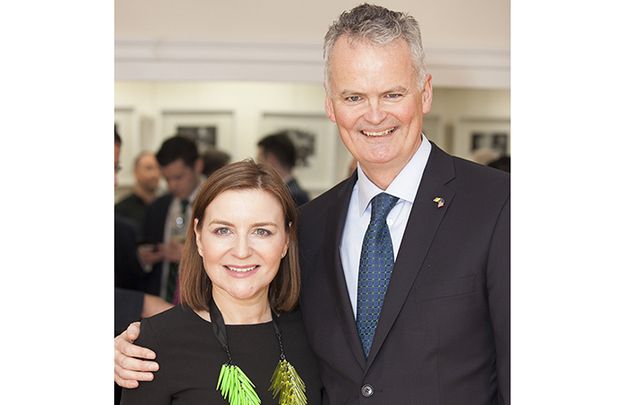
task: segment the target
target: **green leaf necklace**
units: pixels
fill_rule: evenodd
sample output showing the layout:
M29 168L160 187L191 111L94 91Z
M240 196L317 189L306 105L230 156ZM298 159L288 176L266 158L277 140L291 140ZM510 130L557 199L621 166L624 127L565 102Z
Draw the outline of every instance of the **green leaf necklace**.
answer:
M232 359L228 343L228 337L223 317L212 298L209 302L209 308L213 333L227 354L228 360L221 368L216 387L221 393L224 399L228 401L230 405L260 405L261 401L255 390L255 386L249 378ZM277 316L272 313L272 324L279 344L280 352L280 358L274 370L268 390L272 392L274 400L279 394L278 405L306 405L305 384L291 363L286 360L281 334L277 322Z

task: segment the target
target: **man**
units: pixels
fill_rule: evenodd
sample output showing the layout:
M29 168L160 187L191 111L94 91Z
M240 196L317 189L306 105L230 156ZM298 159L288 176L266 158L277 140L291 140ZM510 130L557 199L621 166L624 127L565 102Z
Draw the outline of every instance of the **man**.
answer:
M295 146L284 130L264 137L258 143L258 162L268 164L274 168L287 185L293 199L298 207L310 200L307 192L303 190L297 181L292 175L292 171L295 165L297 157Z
M231 158L229 154L221 150L215 149L211 149L204 152L201 157L203 162L203 170L202 172L203 176L208 177L216 171L229 163Z
M339 128L341 139L359 164L353 176L301 208L299 236L302 271L301 309L312 349L317 356L329 404L410 404L479 405L510 404L509 373L509 175L446 154L422 135L422 115L429 112L432 99L431 77L425 71L419 28L412 17L365 3L342 15L330 28L325 39L326 82L326 112ZM138 384L124 379L149 380L151 374L123 371L122 366L135 370L150 370L158 365L124 358L123 353L151 359L150 352L128 345L125 340L138 336L134 325L116 340L116 380L129 388Z
M160 166L161 172L166 181L168 188L168 193L156 199L146 210L144 221L144 244L138 249L143 262L150 271L145 280L145 291L149 293L159 295L167 301L172 302L176 301L177 285L177 271L184 243L184 236L190 220L190 207L197 193L198 188L201 182L202 162L199 156L196 144L190 139L180 136L175 136L165 140L156 154L156 158Z
M115 205L115 213L129 220L135 227L137 240L141 241L145 208L152 203L156 197L156 193L158 189L160 176L160 171L158 163L153 153L149 152L142 152L136 158L134 164L134 173L136 181L131 194L124 198Z

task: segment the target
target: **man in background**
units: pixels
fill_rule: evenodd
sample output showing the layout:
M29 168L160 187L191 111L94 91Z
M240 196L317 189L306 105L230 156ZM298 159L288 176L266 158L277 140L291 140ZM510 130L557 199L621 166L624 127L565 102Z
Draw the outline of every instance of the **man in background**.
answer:
M297 159L297 155L295 147L293 143L286 133L286 131L281 131L263 137L258 143L258 162L269 164L282 178L287 185L290 193L297 206L307 203L310 199L308 194L299 184L292 174Z
M208 177L217 170L222 167L229 163L230 159L231 158L229 154L221 150L216 149L212 149L202 153L203 167L202 173L204 177Z
M145 291L162 297L168 302L176 301L178 266L183 251L185 234L191 219L191 206L201 182L201 175L203 165L195 143L191 140L182 136L175 136L165 140L155 156L160 166L160 170L167 183L168 193L156 199L146 210L144 219L143 236L144 244L140 246L138 250L146 269L149 273L145 279Z
M115 213L129 220L135 227L137 242L141 241L145 209L149 205L155 200L160 178L160 171L158 163L153 153L149 152L142 152L136 158L134 164L134 174L136 181L131 194L125 197L115 205Z

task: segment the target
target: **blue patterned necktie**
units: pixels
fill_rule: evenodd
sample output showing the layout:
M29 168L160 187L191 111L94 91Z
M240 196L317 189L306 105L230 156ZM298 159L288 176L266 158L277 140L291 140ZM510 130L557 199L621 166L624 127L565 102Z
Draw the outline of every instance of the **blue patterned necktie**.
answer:
M386 221L386 217L398 200L398 198L385 193L380 193L371 200L372 209L370 222L365 234L360 257L357 293L357 314L356 325L365 355L368 357L386 292L394 265L394 257L391 236Z

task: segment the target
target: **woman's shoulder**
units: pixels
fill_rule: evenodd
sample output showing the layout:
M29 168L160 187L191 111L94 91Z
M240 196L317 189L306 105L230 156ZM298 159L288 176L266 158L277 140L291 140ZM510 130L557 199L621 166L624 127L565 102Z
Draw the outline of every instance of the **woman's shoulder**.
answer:
M154 334L161 335L169 332L172 334L179 333L180 330L188 329L199 326L199 322L206 322L193 312L191 308L177 304L176 306L141 321L141 328L143 329L152 330Z

